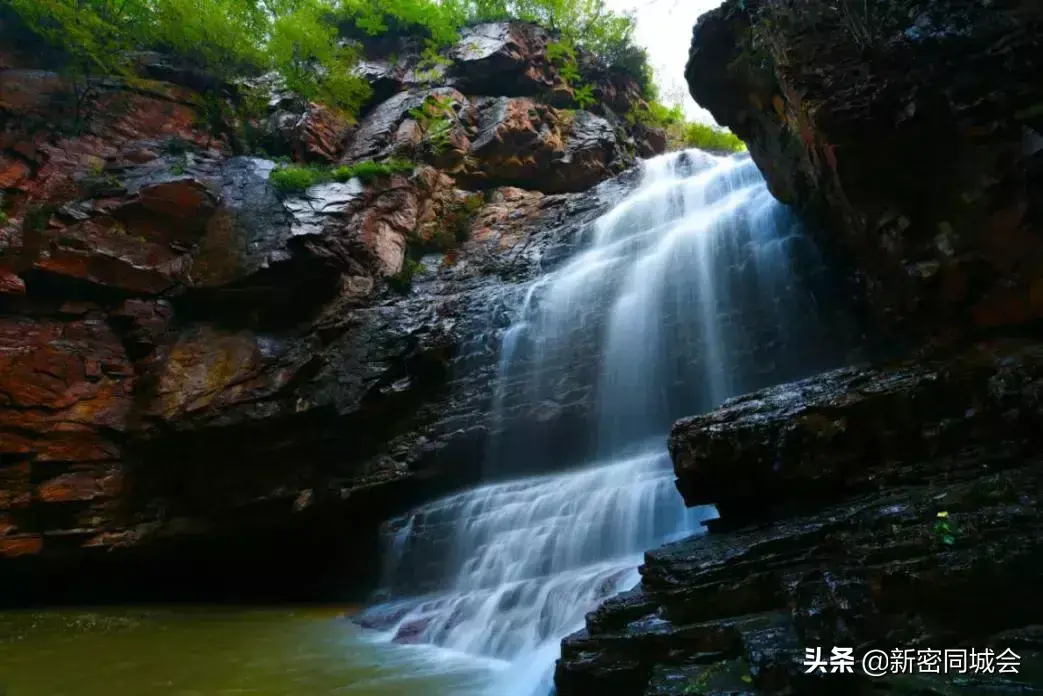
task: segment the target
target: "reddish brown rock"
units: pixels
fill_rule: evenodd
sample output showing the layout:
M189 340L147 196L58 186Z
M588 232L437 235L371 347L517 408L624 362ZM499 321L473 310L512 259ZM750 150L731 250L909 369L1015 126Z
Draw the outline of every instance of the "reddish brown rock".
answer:
M121 492L122 472L119 468L99 467L93 470L79 470L58 475L37 485L35 492L36 497L43 503L83 502L98 498L111 499L118 497Z
M20 159L3 156L0 156L0 189L10 189L15 188L29 176L31 171L28 165Z
M26 290L24 281L17 275L6 269L0 268L0 295L6 294L11 295L15 295L24 294Z
M203 410L213 411L257 398L280 388L293 376L290 372L266 370L265 348L262 338L246 331L228 332L205 326L183 333L165 353L165 358L156 373L155 402L149 410L166 421L178 420Z
M132 404L133 372L118 338L102 320L90 317L66 322L0 316L0 491L0 510L23 510L15 518L21 528L29 532L58 531L33 526L42 508L52 504L115 497L120 494L118 461L121 457L123 436ZM33 547L29 536L9 547L8 554L18 555ZM85 465L96 461L101 468L64 472L63 467ZM14 465L4 460L9 454L16 457ZM46 471L54 471L48 479L40 479Z
M488 100L480 104L478 130L470 148L467 167L454 175L466 186L485 187L491 184L512 185L553 193L585 190L616 173L632 163L623 152L616 132L606 120L585 111L564 112L526 98Z
M320 105L312 104L305 116L294 141L299 161L319 161L331 163L338 160L344 149L348 126L345 120L330 109Z
M113 218L101 217L77 225L46 231L43 242L48 247L40 253L33 265L35 269L58 275L82 279L101 285L121 288L128 291L158 294L172 287L183 274L187 260L184 253L178 253L165 244L151 242L143 236L133 236L129 230Z
M67 83L55 73L39 70L9 69L0 72L0 109L19 116L42 115L52 106L54 96L62 93L68 89Z
M39 554L42 550L44 545L42 536L38 535L12 535L10 536L0 537L0 558L4 557L15 558L13 557Z
M488 203L480 210L472 224L470 238L474 243L490 243L500 250L508 249L525 240L525 227L518 223L522 220L533 220L537 218L544 207L546 195L539 192L529 191L513 187L504 187L492 191L488 197Z
M20 461L12 464L5 461L0 471L0 510L8 510L16 508L24 508L29 505L31 497L31 488L29 480L30 468L28 462ZM8 451L3 454L22 454L26 448L24 442L19 442L12 437L2 446Z

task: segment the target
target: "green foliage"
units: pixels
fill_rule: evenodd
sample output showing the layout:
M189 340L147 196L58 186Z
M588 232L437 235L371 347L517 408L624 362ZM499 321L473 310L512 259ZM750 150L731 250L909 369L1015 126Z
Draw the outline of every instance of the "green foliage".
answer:
M746 149L745 143L729 131L712 127L708 125L699 123L685 123L682 128L681 141L685 147L698 148L704 150L720 152L740 152Z
M639 122L650 127L665 128L686 123L682 107L678 104L669 107L657 101L647 102L647 108L634 108L627 116L628 121L632 124Z
M334 0L104 0L11 0L11 5L36 33L67 51L72 59L71 70L87 79L95 75L132 76L131 52L154 49L169 51L223 77L276 69L291 87L307 97L340 107L353 114L371 93L368 83L350 72L357 58L350 49L338 47ZM212 110L203 117L211 122Z
M460 28L476 22L512 18L539 23L558 33L562 47L557 54L565 80L573 87L579 106L592 105L592 93L580 78L575 54L579 48L590 52L605 66L632 73L651 94L650 72L644 51L633 43L634 17L609 11L602 0L7 0L11 7L42 37L64 48L70 56L70 71L78 77L76 116L91 102L93 78L102 75L133 77L133 52L156 49L171 52L224 78L277 70L289 87L308 98L341 108L353 116L372 94L368 83L351 71L359 59L355 48L339 40L341 26L348 26L367 36L406 32L423 36L427 41L418 74L432 79L447 60L439 51L458 39ZM240 117L215 104L204 104L203 121L212 126L218 118Z
M193 61L224 77L229 77L252 69L267 68L270 62L266 53L265 39L272 27L263 7L249 0L154 0L148 4L151 10L147 35L140 36L144 43L152 43L160 48Z
M315 185L329 180L329 173L317 168L298 166L288 166L275 169L269 174L269 179L278 191L285 193L293 193L302 192Z
M439 155L448 145L455 117L454 100L448 96L429 95L420 106L410 110L409 114L417 121L433 153Z
M667 133L668 149L695 148L717 152L739 152L745 149L745 145L739 138L729 131L700 123L686 121L681 105L667 106L656 101L652 101L647 103L647 108L635 108L626 117L631 124L640 123L653 128L661 128Z
M932 530L938 542L944 545L950 546L955 544L957 531L951 523L949 519L949 515L948 511L938 512L936 521L932 526Z
M42 205L33 205L27 210L23 220L23 231L27 232L38 233L43 231L47 226L53 214L57 211L57 207L52 204L44 204Z
M441 219L441 225L428 244L433 250L446 252L457 248L466 241L470 232L471 224L476 214L485 205L485 199L480 193L469 194L454 202L443 211Z
M321 0L298 0L291 11L276 17L272 25L268 49L271 61L287 82L287 86L308 98L340 107L354 115L371 94L371 88L365 80L350 73L359 58L351 47L338 46L338 37L332 7Z
M383 162L363 161L350 166L341 166L334 169L330 174L334 180L343 182L357 177L364 183L369 183L378 179L397 173L411 173L416 166L411 162L393 158Z
M576 50L571 40L567 39L549 43L547 47L547 55L552 64L557 67L559 75L566 86L572 89L574 101L579 108L586 108L592 105L594 101L591 85L585 83L581 76L576 55Z
M69 53L76 68L111 74L126 72L123 54L134 47L151 41L152 29L149 5L145 0L89 0L82 2L71 0L8 0L9 4L34 31L52 43L63 46Z
M345 182L353 178L358 178L365 184L393 174L411 172L414 168L414 164L408 161L397 159L390 159L383 162L363 161L350 166L346 165L332 169L291 165L279 167L271 172L269 179L275 188L282 193L297 193L302 192L315 185L331 181Z
M407 256L403 259L403 265L400 271L396 274L388 278L389 284L395 291L406 293L411 289L415 274L425 271L423 264Z
M455 2L438 2L434 0L341 0L340 7L341 15L369 36L378 36L387 33L402 33L421 30L431 42L431 46L441 46L454 42L457 38L459 29L466 21L466 16L460 4Z

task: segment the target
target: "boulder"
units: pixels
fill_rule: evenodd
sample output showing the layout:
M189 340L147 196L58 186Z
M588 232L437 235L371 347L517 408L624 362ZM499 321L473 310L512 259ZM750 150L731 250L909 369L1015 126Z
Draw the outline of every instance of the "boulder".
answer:
M295 161L308 162L330 163L338 161L344 149L349 131L348 123L344 118L329 108L315 103L309 103L304 112L293 123L288 132L284 130L279 135L290 145Z
M535 25L517 22L497 22L481 24L463 29L459 40L448 53L452 63L449 73L455 87L468 94L499 96L535 96L551 90L561 82L556 69L547 58L546 48L551 39L546 31Z
M484 100L478 104L478 126L464 169L455 173L457 179L470 187L515 186L551 193L575 192L587 189L621 171L635 161L625 151L619 134L607 120L585 111L561 111L527 98L503 98Z
M431 89L412 89L395 95L372 110L363 120L351 140L343 159L346 164L364 160L383 159L397 154L410 153L418 145L424 134L411 113L424 106L425 100L436 99L455 106L444 117L456 125L460 108L467 109L469 103L464 95L454 89L446 87Z
M774 510L813 504L822 499L840 499L866 489L917 482L933 474L926 459L950 465L944 458L985 447L995 440L1009 443L1007 447L1030 448L1036 443L1032 423L1042 402L1036 370L1043 362L1038 346L1017 347L983 345L967 351L957 359L921 357L887 369L847 368L729 400L711 413L677 421L668 440L680 491L689 505L714 503L727 519L725 510L740 515L772 515Z

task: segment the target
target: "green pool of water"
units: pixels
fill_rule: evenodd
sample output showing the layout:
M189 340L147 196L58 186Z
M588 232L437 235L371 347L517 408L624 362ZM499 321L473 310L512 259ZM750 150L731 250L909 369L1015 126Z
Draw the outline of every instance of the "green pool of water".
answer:
M343 617L343 610L289 609L121 609L0 612L0 696L396 696L463 696L483 693L494 677L495 669L465 656L448 654L429 648L377 643Z

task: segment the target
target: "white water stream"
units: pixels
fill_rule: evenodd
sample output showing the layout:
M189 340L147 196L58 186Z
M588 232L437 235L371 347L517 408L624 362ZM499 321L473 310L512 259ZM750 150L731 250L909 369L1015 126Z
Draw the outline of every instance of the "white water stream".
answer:
M381 639L427 645L497 661L503 671L488 688L493 696L549 694L561 638L582 626L584 616L604 598L635 585L642 552L672 539L701 531L700 522L716 515L711 508L686 509L675 489L664 435L678 416L705 411L731 395L762 384L765 373L780 375L809 360L809 347L816 339L806 320L809 297L796 288L787 245L795 237L788 214L771 197L748 156L721 158L690 150L646 161L639 186L590 228L588 243L575 257L533 283L513 325L504 333L494 419L502 419L506 403L541 404L554 399L562 374L586 364L596 388L591 429L599 457L578 470L487 485L424 505L396 523L387 572L388 587L410 585L402 577L422 578L437 589L421 597L400 597L368 610L382 628ZM525 456L526 442L513 442L514 456Z

